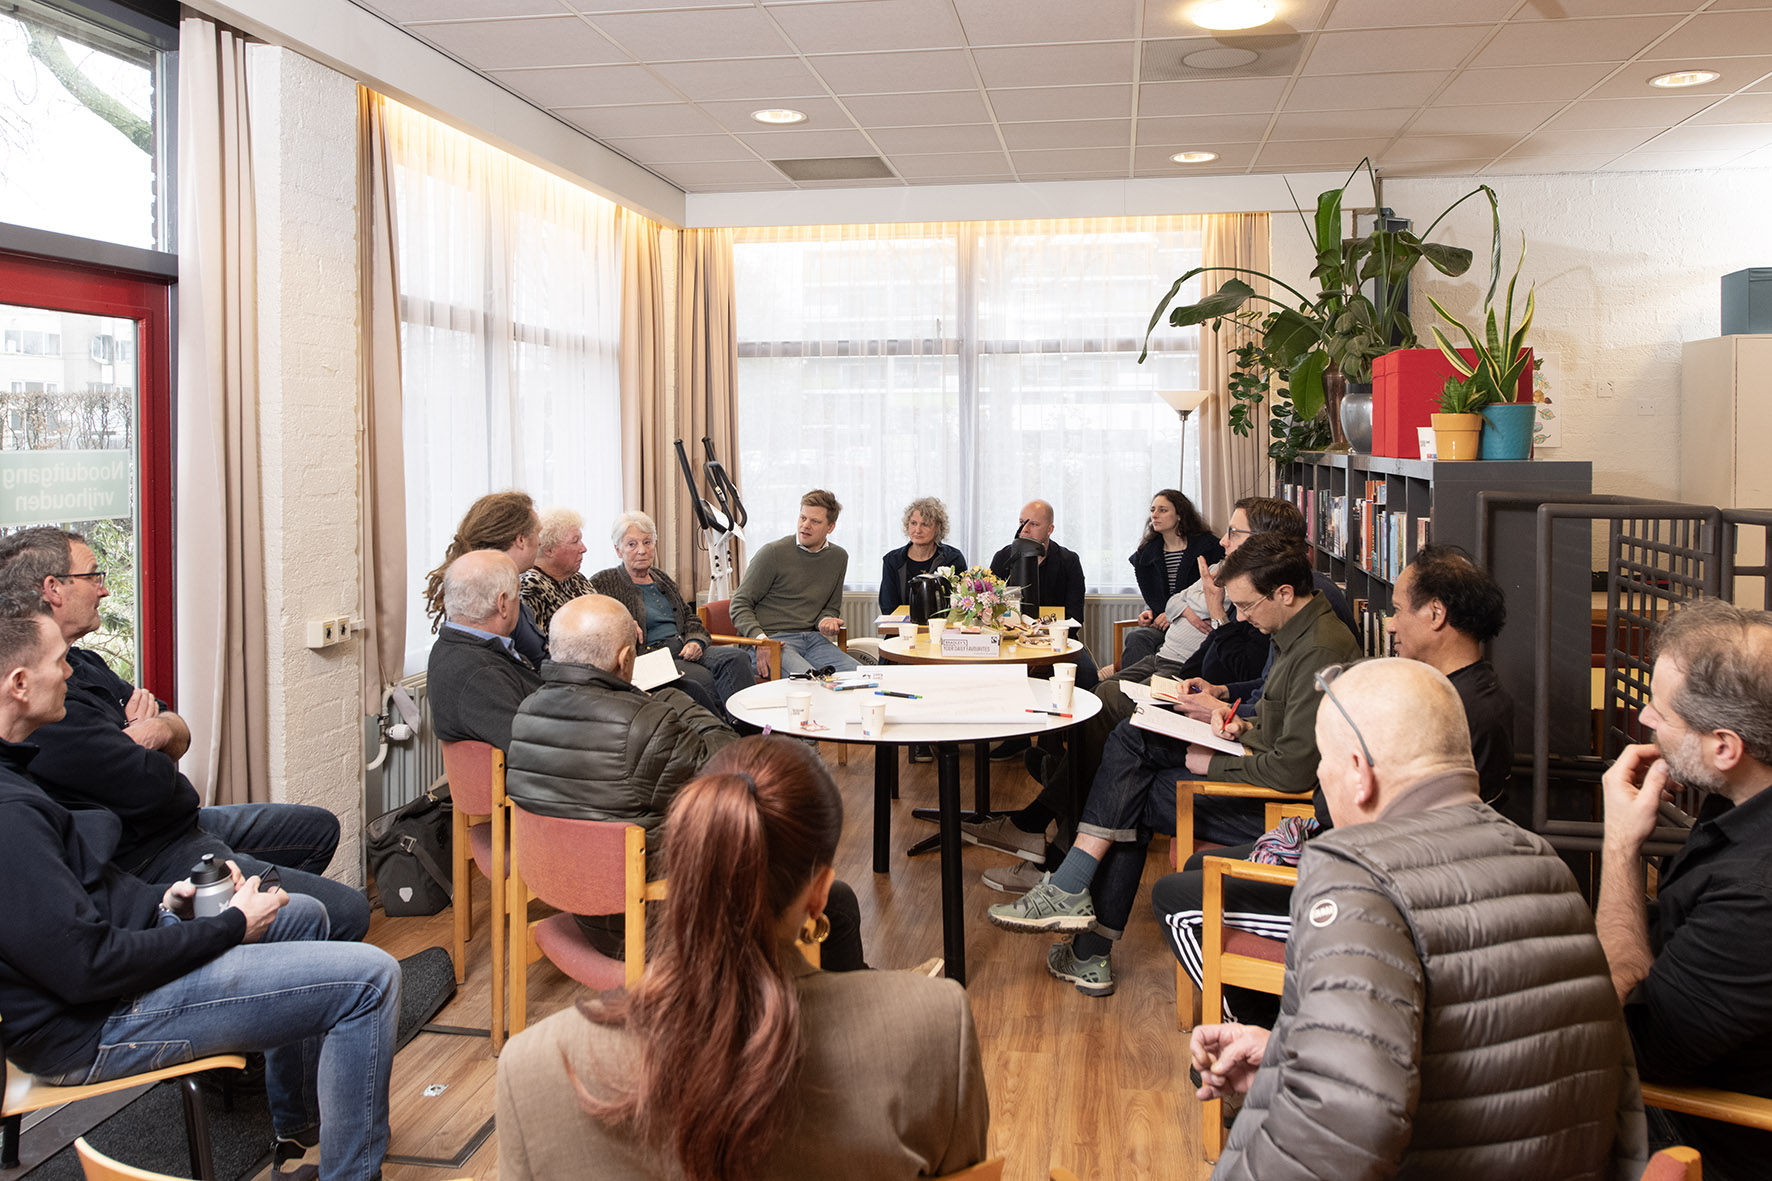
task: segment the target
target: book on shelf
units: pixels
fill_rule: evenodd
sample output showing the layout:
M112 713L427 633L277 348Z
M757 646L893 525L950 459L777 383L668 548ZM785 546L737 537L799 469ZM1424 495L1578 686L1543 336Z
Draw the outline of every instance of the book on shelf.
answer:
M1359 625L1359 638L1363 652L1368 657L1387 657L1396 655L1395 635L1384 625L1389 613L1366 599L1358 598L1351 601L1351 608Z

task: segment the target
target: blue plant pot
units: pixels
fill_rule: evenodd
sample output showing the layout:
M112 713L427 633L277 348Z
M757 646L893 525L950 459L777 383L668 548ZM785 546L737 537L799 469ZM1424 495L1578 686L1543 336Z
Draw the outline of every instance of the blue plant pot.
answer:
M1480 444L1480 457L1485 460L1527 460L1531 458L1536 412L1536 404L1528 403L1498 403L1482 407L1481 413L1485 421Z

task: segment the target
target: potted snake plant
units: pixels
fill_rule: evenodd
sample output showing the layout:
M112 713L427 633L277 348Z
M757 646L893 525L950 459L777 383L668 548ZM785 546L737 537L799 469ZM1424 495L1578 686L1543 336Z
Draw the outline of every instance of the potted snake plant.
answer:
M1502 315L1498 321L1495 297L1496 282L1493 276L1486 300L1484 331L1481 335L1454 316L1431 295L1427 298L1437 314L1460 332L1469 343L1465 351L1455 347L1438 325L1430 329L1437 346L1474 394L1475 405L1485 421L1481 445L1482 459L1524 460L1530 457L1536 409L1526 379L1533 367L1532 354L1523 344L1535 312L1535 287L1528 289L1519 326L1513 324L1515 289L1527 248L1523 234L1521 254L1507 288ZM1526 401L1515 400L1523 384L1526 390Z

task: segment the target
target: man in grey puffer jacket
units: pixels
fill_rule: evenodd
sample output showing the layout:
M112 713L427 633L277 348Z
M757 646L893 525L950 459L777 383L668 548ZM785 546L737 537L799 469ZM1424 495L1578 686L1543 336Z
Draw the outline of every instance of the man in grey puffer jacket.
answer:
M647 694L630 683L640 636L634 619L619 601L599 594L572 599L550 622L550 660L542 665L542 685L524 700L512 723L506 787L512 801L532 812L549 816L637 823L646 829L650 876L664 876L659 853L664 817L673 797L713 754L737 738L734 732L686 694L667 685ZM608 955L620 954L621 916L579 916L580 924L593 944Z
M1307 846L1294 896L1281 1014L1271 1034L1252 1026L1215 1025L1196 1028L1191 1048L1205 1098L1248 1092L1213 1179L1434 1177L1438 1181L1466 1178L1635 1178L1644 1165L1646 1136L1640 1091L1619 1005L1589 911L1568 871L1548 845L1480 803L1464 712L1451 683L1424 663L1381 659L1355 666L1329 686L1316 722L1320 781L1337 828Z

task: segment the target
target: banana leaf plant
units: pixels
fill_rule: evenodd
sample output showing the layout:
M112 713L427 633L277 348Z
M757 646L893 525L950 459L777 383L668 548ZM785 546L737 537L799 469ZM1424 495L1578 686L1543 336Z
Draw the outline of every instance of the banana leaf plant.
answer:
M1520 260L1507 286L1504 315L1498 326L1495 304L1495 283L1493 278L1487 294L1485 335L1481 338L1430 295L1428 299L1436 313L1464 335L1476 357L1475 362L1467 360L1436 325L1431 330L1435 343L1464 380L1464 385L1471 390L1477 409L1484 405L1514 402L1519 381L1530 361L1530 355L1524 348L1524 341L1535 312L1535 287L1529 288L1520 323L1516 329L1513 324L1515 287L1524 261L1526 245L1523 233Z
M1419 341L1402 301L1404 279L1424 259L1441 274L1458 277L1470 269L1472 251L1427 240L1451 211L1479 194L1489 201L1495 243L1500 242L1497 197L1489 185L1478 186L1443 211L1422 234L1387 227L1381 218L1364 237L1343 238L1344 199L1348 186L1363 168L1377 182L1369 160L1363 160L1342 186L1318 195L1314 219L1303 222L1315 249L1315 297L1262 271L1237 267L1199 267L1177 278L1152 313L1139 361L1148 356L1150 337L1167 310L1169 325L1180 328L1208 323L1221 331L1227 323L1245 328L1253 339L1234 350L1229 423L1236 433L1247 436L1253 425L1252 414L1268 399L1272 433L1269 455L1283 462L1326 443L1330 434L1325 414L1324 374L1339 372L1352 382L1370 381L1372 360L1395 349L1415 347ZM1198 275L1229 273L1217 290L1192 304L1170 308L1183 286ZM1290 299L1259 294L1241 275L1261 279ZM1383 281L1383 299L1376 302L1366 289L1375 279Z

